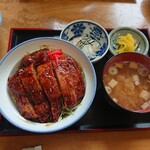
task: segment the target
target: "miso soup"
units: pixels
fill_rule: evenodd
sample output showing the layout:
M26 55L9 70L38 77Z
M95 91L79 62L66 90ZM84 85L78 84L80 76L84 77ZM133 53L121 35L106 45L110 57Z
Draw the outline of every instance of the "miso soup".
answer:
M111 65L108 69L104 76L103 80L106 91L112 99L115 102L122 107L128 110L134 111L143 110L150 108L150 70L143 65L143 64L130 61L121 61L123 62L118 62Z

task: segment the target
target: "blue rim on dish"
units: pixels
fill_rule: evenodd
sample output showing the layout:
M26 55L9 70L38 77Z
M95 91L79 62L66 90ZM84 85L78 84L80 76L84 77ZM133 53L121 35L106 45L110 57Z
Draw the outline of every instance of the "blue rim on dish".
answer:
M107 32L102 26L97 23L93 21L87 20L77 20L70 23L62 30L60 34L60 38L65 40L67 41L71 41L76 38L79 37L83 36L83 33L85 37L89 38L94 41L96 41L99 45L99 49L96 53L95 57L91 58L89 58L92 63L96 62L102 58L107 52L108 51L110 42L109 37ZM88 25L88 30L89 28L90 32L87 32L86 25ZM82 49L81 47L78 48ZM101 40L102 42L102 43L100 42ZM104 40L105 38L105 42Z

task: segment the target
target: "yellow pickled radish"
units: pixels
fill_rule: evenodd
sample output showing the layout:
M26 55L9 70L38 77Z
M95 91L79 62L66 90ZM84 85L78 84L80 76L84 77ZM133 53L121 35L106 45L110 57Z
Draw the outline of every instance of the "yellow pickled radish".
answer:
M131 43L136 43L135 39L133 37L131 34L127 34L126 37Z
M134 52L137 47L136 41L131 34L128 34L124 36L119 36L119 37L116 43L119 45L119 49L116 50L117 53L130 52Z

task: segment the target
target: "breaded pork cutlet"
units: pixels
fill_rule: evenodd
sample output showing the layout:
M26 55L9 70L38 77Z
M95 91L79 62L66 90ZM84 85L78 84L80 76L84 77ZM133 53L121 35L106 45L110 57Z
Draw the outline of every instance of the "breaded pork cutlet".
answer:
M81 98L82 96L83 98L84 94L85 91L83 78L81 72L79 70L79 66L77 66L77 65L74 59L73 59L69 56L65 56L61 57L57 63L56 62L55 60L52 61L53 63L54 68L60 87L62 93L64 106L67 108L72 108L76 106Z
M12 95L14 99L16 105L21 115L25 118L31 120L37 119L38 117L32 105L31 105L27 95L24 89L19 77L18 78L18 73L17 73L11 77L9 77L8 82L8 86L10 89Z
M49 57L48 53L49 49L45 48L46 49L42 49L38 51L36 51L30 54L27 54L22 58L21 67L26 67L32 64L34 64L34 66L38 66L38 65L46 63L48 60L49 62Z
M30 66L26 67L23 71L19 73L19 76L27 93L29 94L31 101L31 102L33 105L36 111L36 112L38 115L41 122L45 122L49 120L51 117L51 112L50 107L47 100L44 92L38 80L38 78L36 74L36 72L32 63Z
M43 64L37 67L37 72L42 86L48 98L51 108L52 116L53 116L53 120L54 122L58 121L60 115L62 110L62 99L61 94L57 81L56 77L54 73L53 68L51 61L50 62Z

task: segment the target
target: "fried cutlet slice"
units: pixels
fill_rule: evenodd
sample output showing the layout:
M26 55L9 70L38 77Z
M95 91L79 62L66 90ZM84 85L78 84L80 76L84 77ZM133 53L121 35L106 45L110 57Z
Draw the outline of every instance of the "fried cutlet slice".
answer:
M61 57L57 63L54 59L53 62L52 60L54 68L60 87L62 93L64 106L67 108L71 108L75 107L78 103L80 98L83 97L85 90L83 78L80 72L74 59L69 56L65 56L65 54L62 58Z
M18 110L23 117L30 120L37 119L38 117L32 105L31 104L25 91L19 77L17 76L19 75L14 74L16 75L14 75L11 77L9 77L8 82L8 86L13 97L16 105L18 109Z
M54 122L58 121L60 115L62 110L62 98L61 94L57 81L56 77L54 73L53 68L51 61L50 62L43 64L37 67L37 72L42 86L48 98L51 108L52 116L53 116L53 120Z
M30 54L27 54L22 58L21 67L26 67L32 64L34 64L34 66L38 66L39 65L47 62L48 60L49 62L49 57L48 53L49 49L45 48L46 49L42 49L34 52Z
M22 71L19 74L19 76L21 80L26 91L30 97L31 101L31 102L33 105L35 109L35 110L40 109L40 111L36 111L36 112L38 115L41 122L45 122L51 118L51 112L50 107L47 100L44 92L38 80L38 78L36 74L36 72L32 63L31 65L27 67Z
M72 80L74 86L75 92L77 96L78 101L82 99L84 97L85 91L85 87L84 74L82 70L82 69L78 64L71 56L67 56L66 59L67 62L68 60L69 67L69 71L70 77Z

